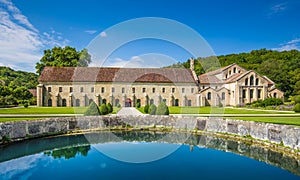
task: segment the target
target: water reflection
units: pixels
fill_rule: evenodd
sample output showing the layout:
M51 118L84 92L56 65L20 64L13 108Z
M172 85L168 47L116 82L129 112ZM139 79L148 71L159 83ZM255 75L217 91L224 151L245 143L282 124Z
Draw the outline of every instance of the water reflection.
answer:
M191 145L189 148L192 153L195 146L202 148L210 148L242 155L280 167L300 176L300 158L294 157L262 147L255 144L234 141L217 137L204 135L191 135L188 139L189 134L181 133L142 132L134 131L122 132L124 131L118 131L113 133L109 132L91 133L83 135L74 135L49 138L36 139L13 144L0 147L0 162L2 162L34 154L43 153L48 156L57 159L61 158L68 159L78 156L87 156L91 148L91 144L93 145L109 143L125 142L166 142L172 144L181 143L183 138L188 138L185 144ZM167 136L169 138L163 138Z

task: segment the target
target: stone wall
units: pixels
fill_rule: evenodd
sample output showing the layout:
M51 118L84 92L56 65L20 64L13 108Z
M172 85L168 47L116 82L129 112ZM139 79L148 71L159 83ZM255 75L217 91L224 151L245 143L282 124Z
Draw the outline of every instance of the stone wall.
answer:
M70 131L85 130L102 129L119 126L146 127L152 126L161 127L159 126L178 129L197 130L214 132L227 133L242 136L250 136L256 139L265 140L278 144L282 144L295 149L300 150L300 128L294 126L282 125L245 121L233 120L220 118L204 117L180 116L152 116L148 115L134 116L119 116L113 115L111 116L102 116L94 117L96 116L84 117L69 117L49 118L42 120L8 122L0 123L0 142L4 141L5 139L16 140L21 140L29 137L33 137L55 133L66 133Z

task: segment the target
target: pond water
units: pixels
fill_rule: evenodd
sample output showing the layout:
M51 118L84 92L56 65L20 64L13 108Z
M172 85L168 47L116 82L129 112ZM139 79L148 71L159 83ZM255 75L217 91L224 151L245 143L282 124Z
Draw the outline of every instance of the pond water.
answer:
M186 139L186 143L181 145L177 141L182 137L186 137L186 134L173 133L173 134L146 132L101 132L86 134L63 136L30 140L12 144L0 147L0 179L31 179L35 180L58 179L167 179L241 179L245 180L262 179L300 179L299 173L300 169L298 160L279 153L250 144L247 144L204 135L192 135ZM119 160L125 157L131 158L136 157L135 161L144 156L150 157L159 152L164 152L166 149L170 153L159 157L155 155L153 161L131 163ZM168 143L164 138L167 134L170 138ZM112 138L112 134L120 139ZM110 154L106 152L115 152Z

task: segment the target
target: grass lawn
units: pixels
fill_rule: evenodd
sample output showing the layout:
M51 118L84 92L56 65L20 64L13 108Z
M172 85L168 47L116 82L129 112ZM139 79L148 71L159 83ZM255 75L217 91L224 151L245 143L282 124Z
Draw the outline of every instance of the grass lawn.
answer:
M30 107L28 108L1 108L0 110L0 114L83 114L87 108L88 107ZM114 114L120 110L120 108L114 107L113 108L114 110L112 114Z
M300 117L231 117L228 119L244 120L249 121L262 122L278 124L295 125L300 126Z
M180 107L170 106L169 109L170 114L212 114L254 114L285 114L288 112L282 112L257 110L253 110L230 108L226 108L208 107ZM140 112L144 113L144 107L140 107L142 108L137 108ZM289 113L293 113L295 112L291 112Z
M24 118L20 117L0 117L0 122L8 122L15 121L30 120L37 120L42 118L34 117L28 117Z

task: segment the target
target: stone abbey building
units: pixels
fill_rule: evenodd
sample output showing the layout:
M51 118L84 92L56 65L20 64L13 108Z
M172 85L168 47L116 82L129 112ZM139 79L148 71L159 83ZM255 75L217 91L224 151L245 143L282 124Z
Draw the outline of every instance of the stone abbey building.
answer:
M275 88L275 83L265 76L262 76L253 71L249 71L235 64L233 64L199 76L194 72L194 60L190 60L190 69L178 68L129 68L89 67L45 67L39 79L39 84L37 87L37 106L88 106L93 100L99 105L110 102L114 106L119 104L123 107L128 107L135 106L139 103L143 106L147 104L159 104L162 100L169 106L217 106L221 103L227 106L234 106L251 102L269 97L283 98L283 92Z

